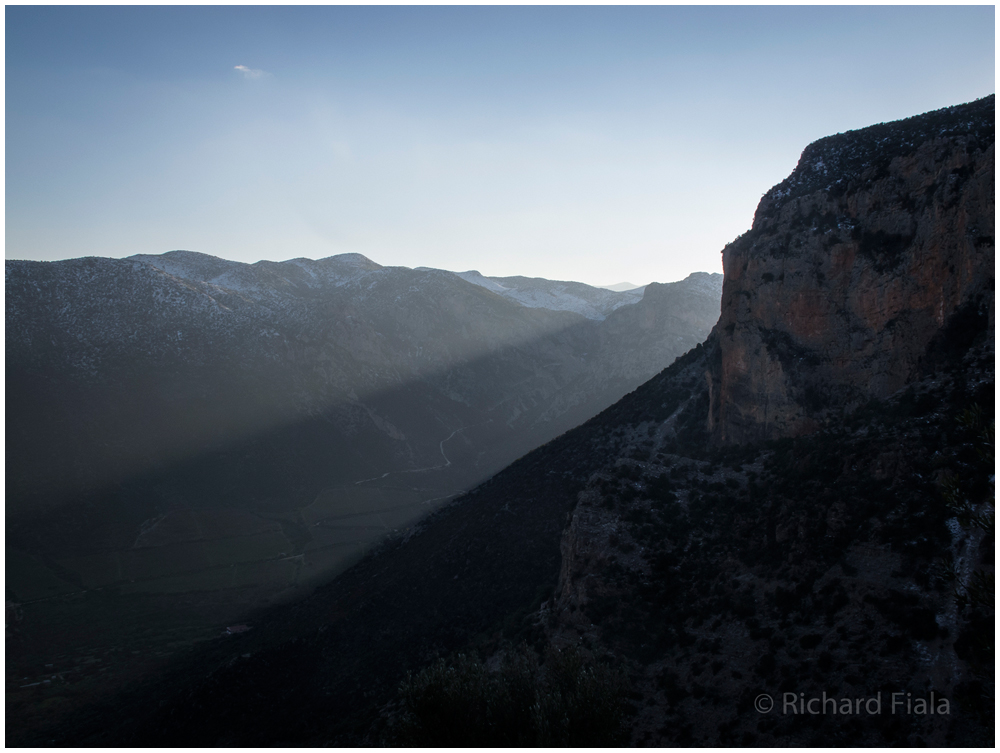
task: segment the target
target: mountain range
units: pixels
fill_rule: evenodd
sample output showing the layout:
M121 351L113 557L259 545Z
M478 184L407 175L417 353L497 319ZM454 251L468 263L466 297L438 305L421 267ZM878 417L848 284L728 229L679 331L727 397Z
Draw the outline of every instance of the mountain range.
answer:
M596 415L538 447L381 545L344 573L293 603L273 605L246 618L251 630L201 643L114 695L22 733L27 742L115 745L462 745L990 745L993 737L993 626L995 102L991 98L823 139L807 147L791 176L763 195L750 230L723 249L722 311L706 339ZM620 318L634 333L645 319L641 308L661 286L650 285L639 302L596 312L576 326L601 327ZM541 298L517 277L490 281L516 295L481 289L512 305Z
M722 275L697 272L685 280L621 293L568 282L381 266L357 254L249 265L185 251L123 259L88 258L54 262L6 261L7 519L7 597L19 616L16 641L7 645L19 688L47 658L90 656L105 637L79 630L78 623L127 622L142 611L140 634L175 618L178 602L196 602L184 634L203 638L261 604L292 598L357 561L386 535L405 531L428 512L607 406L704 338L718 316ZM168 631L130 651L171 653L184 642ZM85 602L98 596L111 601L93 609Z

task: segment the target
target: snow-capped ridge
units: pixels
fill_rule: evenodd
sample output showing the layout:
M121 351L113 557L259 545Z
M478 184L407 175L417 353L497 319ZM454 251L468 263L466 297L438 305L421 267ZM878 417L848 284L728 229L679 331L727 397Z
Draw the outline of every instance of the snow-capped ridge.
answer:
M486 277L475 270L455 274L461 278L529 308L543 308L551 310L573 312L592 320L603 321L609 313L622 306L633 304L642 299L642 289L624 292L613 291L576 282L552 280L519 276L509 277Z
M521 306L574 313L594 321L602 321L616 309L642 301L646 286L618 291L577 282L520 276L504 277L487 277L477 270L454 272L428 267L385 267L358 253L344 253L317 260L301 257L279 262L262 260L252 264L227 260L196 252L177 250L159 255L140 254L128 257L130 261L152 267L180 280L207 284L271 308L284 309L300 296L322 294L323 290L355 285L370 287L378 280L402 272L448 275L483 288ZM685 282L697 282L708 293L716 285L708 273L693 273Z
M268 298L297 289L311 289L332 286L338 287L386 268L358 253L347 253L314 260L302 257L280 262L261 260L252 264L222 259L205 254L187 251L172 251L159 255L141 254L127 257L132 261L147 265L179 279L206 283L259 299Z
M479 272L474 270L464 272L455 274L462 279L496 293L503 295L508 289L496 282L484 276Z

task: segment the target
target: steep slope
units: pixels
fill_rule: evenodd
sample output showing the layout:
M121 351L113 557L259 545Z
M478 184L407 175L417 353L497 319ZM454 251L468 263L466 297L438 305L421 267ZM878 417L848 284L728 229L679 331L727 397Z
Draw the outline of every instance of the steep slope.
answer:
M126 744L377 743L381 717L396 715L395 690L407 671L459 650L493 654L507 640L537 647L573 645L629 671L634 701L632 743L665 745L988 744L992 741L992 633L993 497L994 334L992 308L943 349L931 335L924 358L904 389L855 409L850 398L815 416L811 435L788 423L791 438L720 445L709 411L724 353L720 331L600 415L531 453L302 602L258 615L252 631L234 642L216 641L166 675L52 735L59 741ZM862 159L872 147L862 130L855 145ZM981 108L975 103L946 113L959 119ZM908 245L898 263L901 270L918 250ZM447 723L449 707L437 705L439 723ZM929 209L947 222L947 205ZM822 282L813 276L813 294L822 298Z
M632 723L633 743L659 745L793 745L982 744L992 738L992 598L993 551L992 527L992 429L994 380L980 341L950 368L849 416L826 422L810 436L705 453L677 452L673 427L705 415L669 414L685 378L691 389L688 406L699 404L706 391L699 379L711 357L693 359L668 384L650 392L631 415L618 415L603 438L593 432L607 459L584 485L562 541L562 567L554 598L539 609L537 623L555 646L583 645L597 656L613 657L632 671L633 691L641 697ZM936 714L909 711L892 700L929 699L934 692ZM962 477L961 505L949 503L945 479ZM825 710L815 716L800 709L799 698ZM834 699L835 712L822 705L824 696ZM857 698L872 704L856 711Z
M782 745L989 744L992 739L993 650L993 443L995 352L993 281L993 97L979 102L827 139L807 148L795 173L763 198L752 231L726 248L723 316L706 343L589 424L592 442L611 448L607 460L585 485L562 541L562 569L554 598L538 612L548 642L588 646L595 654L615 656L633 669L634 690L642 696L633 724L633 743L663 745ZM816 206L851 208L838 222L860 229L852 242L810 210ZM919 166L927 178L919 192L901 178L901 166ZM887 242L888 215L910 230L906 242Z
M959 347L991 316L994 292L994 98L823 139L806 148L793 174L762 197L751 229L723 251L725 278L723 315L715 332L721 349L721 363L712 371L713 435L719 442L770 439L814 430L824 410L889 396L919 374L944 348Z

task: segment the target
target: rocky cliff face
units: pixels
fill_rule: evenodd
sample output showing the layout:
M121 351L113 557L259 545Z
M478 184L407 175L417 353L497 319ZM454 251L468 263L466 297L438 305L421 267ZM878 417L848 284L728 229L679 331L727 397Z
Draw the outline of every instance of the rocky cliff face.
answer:
M993 658L980 636L993 627L992 599L976 592L993 577L992 506L992 443L994 352L994 102L990 99L822 140L806 148L795 172L762 198L751 230L723 250L725 277L721 319L707 342L581 429L607 459L581 491L561 541L561 573L551 601L543 605L538 620L555 646L587 646L596 655L625 657L642 702L633 723L632 743L658 745L791 745L808 739L829 744L957 742L992 735L992 717L982 713L992 706ZM757 694L781 691L849 696L892 685L927 688L952 700L948 717L911 717L895 727L884 724L841 725L753 708ZM963 478L966 512L948 501L943 489Z
M806 148L795 171L761 199L751 230L723 249L725 278L721 318L713 334L721 352L706 375L711 393L709 428L715 441L739 443L811 432L824 412L834 407L853 407L872 398L883 398L904 386L949 348L969 341L984 328L993 331L994 199L994 100L992 96L972 103L822 139Z

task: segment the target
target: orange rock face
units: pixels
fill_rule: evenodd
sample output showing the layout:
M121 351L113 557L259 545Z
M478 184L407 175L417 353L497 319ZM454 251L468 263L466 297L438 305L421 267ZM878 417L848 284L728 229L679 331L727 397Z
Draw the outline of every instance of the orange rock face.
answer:
M747 442L811 432L819 415L890 395L967 340L985 336L993 342L995 171L993 96L974 103L824 139L806 148L794 173L762 198L751 229L723 250L725 277L721 318L713 333L722 354L706 375L711 391L710 431L717 442Z

